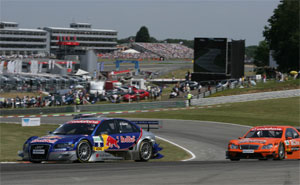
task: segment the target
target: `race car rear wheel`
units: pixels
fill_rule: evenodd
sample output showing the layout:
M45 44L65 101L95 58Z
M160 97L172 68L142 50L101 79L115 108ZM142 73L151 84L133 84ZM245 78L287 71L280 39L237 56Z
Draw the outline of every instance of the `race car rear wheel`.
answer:
M285 158L285 149L284 144L280 143L279 147L278 148L278 158L277 156L276 160L281 160Z
M147 141L143 141L140 146L139 150L140 160L138 161L147 161L152 157L153 153L153 151L151 143Z
M92 152L92 148L90 144L87 140L82 140L78 145L76 151L77 157L79 162L88 162L91 156Z

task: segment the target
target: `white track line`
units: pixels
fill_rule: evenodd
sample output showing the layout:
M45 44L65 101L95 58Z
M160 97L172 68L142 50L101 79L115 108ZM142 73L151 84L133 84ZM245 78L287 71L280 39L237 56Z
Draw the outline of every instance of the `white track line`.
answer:
M188 161L192 160L196 158L196 155L189 150L173 142L158 136L155 136L158 138L164 141L169 142L169 143L178 147L184 150L190 154L191 156L192 154L192 157L188 159L184 160L181 161Z

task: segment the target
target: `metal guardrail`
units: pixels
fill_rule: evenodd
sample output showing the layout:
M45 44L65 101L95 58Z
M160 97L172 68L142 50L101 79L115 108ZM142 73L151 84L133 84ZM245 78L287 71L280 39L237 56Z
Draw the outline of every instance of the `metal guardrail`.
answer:
M177 101L179 102L171 101L172 102L166 101L159 101L155 102L138 103L122 104L114 104L88 105L68 106L58 107L60 106L45 108L27 108L21 109L17 108L7 109L1 109L0 112L1 117L2 116L13 115L35 115L40 114L63 113L84 112L106 112L121 111L142 110L149 110L163 108L175 108L184 107L186 106L184 101Z

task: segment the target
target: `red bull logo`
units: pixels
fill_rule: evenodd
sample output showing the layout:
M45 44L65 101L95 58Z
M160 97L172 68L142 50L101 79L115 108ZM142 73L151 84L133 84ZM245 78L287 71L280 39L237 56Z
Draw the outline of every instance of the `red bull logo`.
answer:
M107 145L110 149L111 148L115 147L119 149L121 147L118 145L118 141L114 138L110 136L108 136L106 142L106 147Z
M101 135L103 139L104 144L103 142L103 150L111 149L115 147L116 148L120 149L120 147L118 143L118 140L108 135L104 134Z

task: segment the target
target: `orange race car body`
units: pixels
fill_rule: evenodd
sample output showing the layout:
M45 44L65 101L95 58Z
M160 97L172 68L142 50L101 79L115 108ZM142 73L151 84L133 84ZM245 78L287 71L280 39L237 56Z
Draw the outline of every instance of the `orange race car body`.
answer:
M266 159L271 158L280 160L283 159L300 159L300 135L299 131L295 128L290 126L258 126L252 128L242 137L236 140L231 140L228 145L228 151L226 151L226 158L231 160L250 159Z

